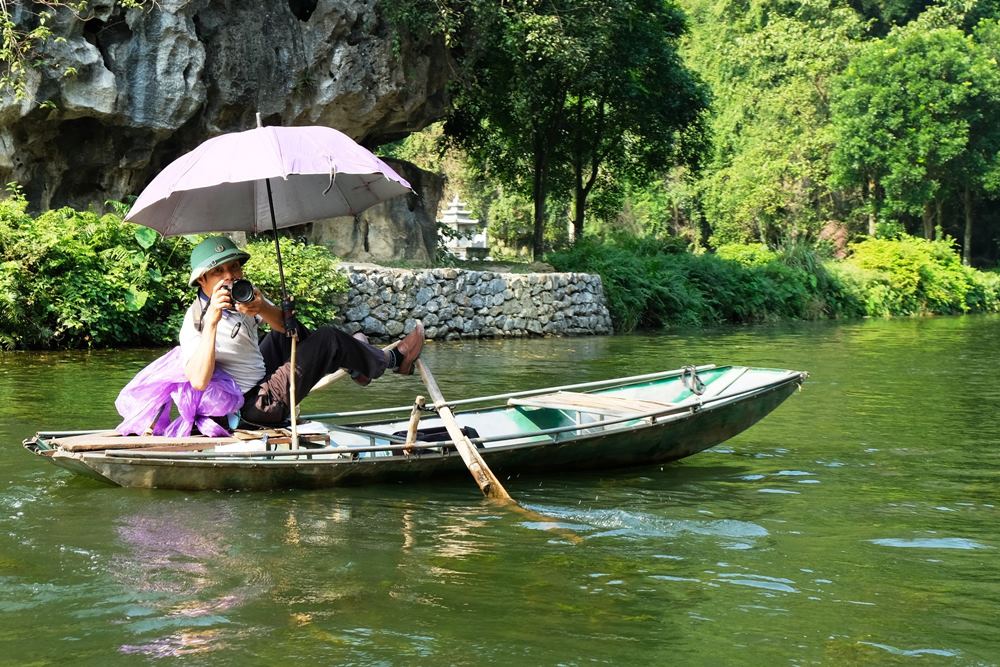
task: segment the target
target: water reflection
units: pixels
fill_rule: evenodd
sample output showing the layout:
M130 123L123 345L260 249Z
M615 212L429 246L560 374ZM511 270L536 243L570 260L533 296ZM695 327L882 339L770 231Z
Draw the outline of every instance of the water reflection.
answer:
M149 607L142 609L131 609L127 625L133 634L142 635L168 633L139 643L126 643L119 648L122 653L161 658L207 652L225 648L227 644L227 613L265 594L271 585L269 575L249 558L232 550L232 535L239 532L238 517L221 502L207 505L193 504L183 507L172 504L148 506L145 511L122 516L115 530L123 552L112 560L110 572L115 579L134 590ZM239 581L232 581L233 573L239 573Z

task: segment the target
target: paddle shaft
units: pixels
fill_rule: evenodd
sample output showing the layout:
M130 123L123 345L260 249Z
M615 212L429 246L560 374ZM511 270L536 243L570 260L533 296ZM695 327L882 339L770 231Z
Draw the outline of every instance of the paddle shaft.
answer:
M475 447L461 429L443 396L434 378L425 362L418 358L415 363L439 416L444 424L458 451L477 484L485 495L490 498L510 502L514 502L503 486L486 464Z

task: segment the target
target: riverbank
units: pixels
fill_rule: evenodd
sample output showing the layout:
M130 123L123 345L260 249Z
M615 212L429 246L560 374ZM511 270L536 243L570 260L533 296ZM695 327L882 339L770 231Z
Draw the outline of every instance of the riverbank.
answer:
M520 266L509 271L486 270L478 263L465 268L406 269L341 265L325 247L281 238L287 285L300 320L310 328L333 321L381 340L396 337L421 318L433 339L602 334L669 327L802 320L910 316L1000 311L1000 273L964 267L950 239L931 241L905 236L892 239L870 238L849 246L847 258L834 260L801 243L774 250L761 245L727 245L713 252L691 253L675 239L585 240L569 250L547 254L548 265ZM173 345L184 311L195 295L187 285L189 255L197 237L162 237L146 228L123 222L121 212L103 214L66 208L31 216L23 198L13 197L0 201L0 349L53 349ZM269 234L245 245L252 258L245 268L248 278L274 299L281 293L273 242Z
M963 265L952 239L929 240L902 235L895 238L867 238L849 246L843 259L832 259L819 248L795 242L775 250L761 244L732 244L719 247L715 252L691 253L678 243L649 238L631 238L599 243L589 240L545 258L559 270L593 273L601 276L616 332L644 328L655 329L673 325L701 326L722 323L742 324L788 320L848 319L1000 312L1000 272L982 271Z

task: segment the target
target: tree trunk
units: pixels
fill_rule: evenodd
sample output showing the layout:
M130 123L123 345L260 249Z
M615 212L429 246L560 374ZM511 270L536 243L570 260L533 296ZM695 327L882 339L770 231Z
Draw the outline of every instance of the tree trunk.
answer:
M935 237L939 239L943 237L943 198L938 198L935 203Z
M575 190L574 217L573 221L575 242L582 240L584 233L585 212L589 195L593 188L598 174L598 166L599 162L596 158L591 165L590 173L586 182L583 182L582 168L578 175Z
M922 215L923 231L924 238L931 240L933 239L934 226L933 223L934 222L933 211L931 202L925 202Z
M963 191L964 225L964 229L962 253L962 261L964 265L971 266L971 251L972 237L973 215L973 198L970 190L967 186Z
M865 183L863 197L871 199L871 208L868 214L868 235L874 237L876 233L877 215L877 185L874 179L870 178Z
M582 240L584 233L584 219L586 203L586 194L583 189L578 187L576 190L574 214L573 227L574 235L574 242Z
M534 209L533 220L534 228L532 250L532 257L534 261L539 261L542 257L544 250L544 230L545 224L546 190L547 151L541 135L537 135L535 145L533 187L533 197Z
M603 158L600 146L596 144L590 145L590 158L589 171L585 182L582 142L578 143L574 163L575 193L573 227L574 244L583 239L585 215L587 199L595 184ZM599 105L599 110L595 137L601 137L603 132L606 104L602 99ZM580 108L582 114L582 98L580 98Z

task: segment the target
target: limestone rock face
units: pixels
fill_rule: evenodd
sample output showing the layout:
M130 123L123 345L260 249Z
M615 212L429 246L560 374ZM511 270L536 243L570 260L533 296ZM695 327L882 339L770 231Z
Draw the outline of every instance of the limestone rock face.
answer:
M0 96L0 178L21 183L34 210L69 204L80 207L137 194L164 165L214 134L253 128L258 111L266 124L304 125L315 124L334 126L370 148L418 130L443 116L447 106L448 57L443 42L419 41L394 31L382 17L376 0L259 0L252 2L197 0L158 0L149 10L122 10L109 1L91 3L92 13L82 21L62 11L51 23L54 34L65 39L48 41L44 47L45 66L28 74L29 101ZM33 19L15 3L14 18L29 27ZM417 239L425 233L419 224L406 233ZM411 208L414 201L391 204Z
M441 176L422 170L407 162L395 160L386 160L401 176L410 182L413 193L377 205L352 218L339 218L310 225L304 235L311 242L323 244L342 259L358 262L381 262L400 259L426 264L433 262L437 239L436 217L438 203L443 193L444 182Z

